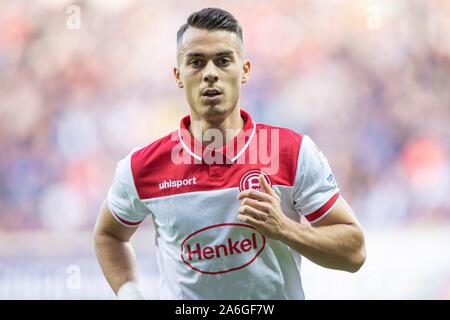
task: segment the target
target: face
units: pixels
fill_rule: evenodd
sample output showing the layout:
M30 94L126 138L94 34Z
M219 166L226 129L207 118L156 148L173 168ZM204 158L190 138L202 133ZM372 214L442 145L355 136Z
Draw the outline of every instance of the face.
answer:
M187 28L179 47L177 56L178 68L174 67L174 75L178 86L185 89L186 97L191 109L199 118L211 121L220 121L235 109L239 102L241 84L247 82L250 70L250 61L242 59L242 45L239 38L235 33L224 30L213 31L194 28Z

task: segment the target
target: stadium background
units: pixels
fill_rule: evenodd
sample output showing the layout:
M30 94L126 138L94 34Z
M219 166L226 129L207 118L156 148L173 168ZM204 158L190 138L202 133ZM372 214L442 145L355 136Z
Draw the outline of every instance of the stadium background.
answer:
M110 184L116 162L136 146L143 145L178 127L180 117L188 112L183 93L175 85L172 74L175 57L175 36L178 28L191 12L207 6L220 6L230 11L242 22L247 55L253 62L251 80L243 89L241 105L258 121L289 127L311 136L328 157L344 195L351 204L366 232L368 259L357 275L328 270L305 261L302 273L306 295L310 299L395 299L450 299L450 201L449 192L450 170L449 146L450 94L450 2L417 0L351 1L77 1L40 0L36 1L0 1L0 299L110 299L114 297L99 269L93 250L92 231L98 209ZM149 218L134 239L142 282L149 298L157 298L158 273L154 253L152 224Z

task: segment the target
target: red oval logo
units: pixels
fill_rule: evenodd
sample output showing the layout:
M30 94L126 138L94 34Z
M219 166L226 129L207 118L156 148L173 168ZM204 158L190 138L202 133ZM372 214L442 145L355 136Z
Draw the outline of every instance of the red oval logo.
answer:
M206 227L196 231L186 237L181 244L181 260L193 270L206 274L218 274L225 273L245 268L253 262L266 246L266 238L256 230L256 228L250 225L235 223L224 223ZM218 233L219 228L228 229Z

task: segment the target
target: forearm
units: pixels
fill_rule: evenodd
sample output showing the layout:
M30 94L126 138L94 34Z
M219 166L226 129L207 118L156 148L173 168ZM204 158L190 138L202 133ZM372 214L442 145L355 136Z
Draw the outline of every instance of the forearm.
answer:
M338 224L329 226L315 227L298 223L289 219L286 225L287 226L280 240L313 262L327 268L337 269L352 272L356 272L361 267L365 260L364 237L362 232L357 225L345 224Z
M136 261L135 254L130 242L125 242L114 237L106 233L95 234L95 246L97 258L107 281L116 294L123 284L129 281L137 282Z

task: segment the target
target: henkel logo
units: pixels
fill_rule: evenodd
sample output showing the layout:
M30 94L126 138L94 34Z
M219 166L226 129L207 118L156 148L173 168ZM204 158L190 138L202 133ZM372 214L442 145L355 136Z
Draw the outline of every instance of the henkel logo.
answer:
M266 238L261 234L252 226L244 224L231 223L213 225L196 231L185 238L181 245L181 260L192 269L205 274L218 274L225 273L245 268L253 262L265 247L266 242Z
M239 188L241 192L245 190L252 189L258 190L259 191L264 192L261 187L259 183L259 177L262 173L269 184L272 187L272 183L268 175L260 170L252 170L247 172L241 177Z

